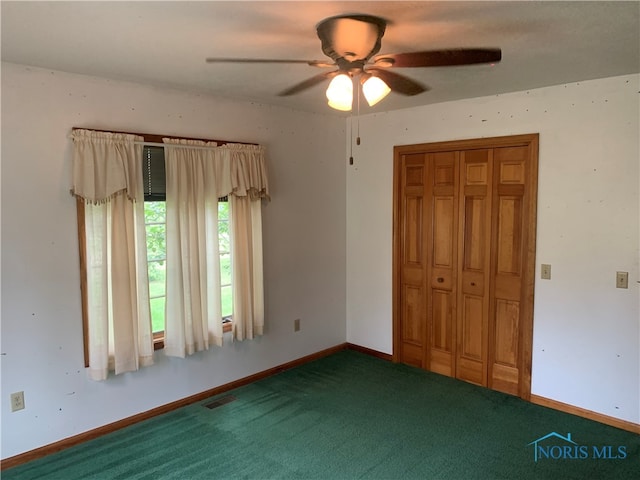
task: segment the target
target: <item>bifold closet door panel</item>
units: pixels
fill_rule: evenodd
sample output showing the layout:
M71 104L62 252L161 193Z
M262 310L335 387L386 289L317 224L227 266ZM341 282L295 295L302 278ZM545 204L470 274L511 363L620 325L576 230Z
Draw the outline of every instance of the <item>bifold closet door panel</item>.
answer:
M425 227L426 206L425 201L425 190L427 171L424 154L402 155L400 178L401 198L399 226L401 230L400 301L401 308L400 343L400 361L421 368L427 368L424 362L426 346L426 310L425 306L426 294L425 282L427 261L425 247L426 236Z
M460 233L458 251L459 267L458 296L456 376L460 379L481 385L487 386L487 363L488 355L489 311L491 238L492 150L488 149L461 151L460 158L460 191L459 202L461 214L458 219Z
M494 196L493 215L494 234L492 264L494 272L491 312L492 322L489 347L490 351L489 388L517 395L520 371L519 358L519 345L521 322L521 299L525 258L524 254L525 224L525 197L529 166L527 160L530 154L527 146L498 148L494 150Z
M457 236L459 208L458 204L459 152L439 152L427 154L428 176L427 190L429 218L427 244L428 267L427 272L427 323L428 327L427 370L450 376L455 376L456 323L457 307L456 303L457 289Z

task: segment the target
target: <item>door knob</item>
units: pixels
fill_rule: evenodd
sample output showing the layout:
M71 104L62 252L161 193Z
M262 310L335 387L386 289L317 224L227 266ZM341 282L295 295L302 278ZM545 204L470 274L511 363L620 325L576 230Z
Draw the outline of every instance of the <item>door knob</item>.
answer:
M444 282L444 278L442 277L438 277L437 280L438 283L442 283Z

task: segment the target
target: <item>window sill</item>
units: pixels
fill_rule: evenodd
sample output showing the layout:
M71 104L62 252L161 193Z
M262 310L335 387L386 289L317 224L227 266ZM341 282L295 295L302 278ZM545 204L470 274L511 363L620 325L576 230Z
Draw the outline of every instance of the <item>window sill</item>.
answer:
M154 350L160 350L164 348L164 332L158 332L153 334ZM228 321L230 322L223 323L223 333L227 333L232 331L232 322Z

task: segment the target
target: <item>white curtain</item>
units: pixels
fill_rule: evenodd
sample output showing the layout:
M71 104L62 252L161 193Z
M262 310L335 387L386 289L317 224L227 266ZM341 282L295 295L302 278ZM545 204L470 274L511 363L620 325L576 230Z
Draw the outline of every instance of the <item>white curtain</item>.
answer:
M165 329L165 351L167 355L182 357L208 348L210 344L221 346L223 331L221 309L217 198L229 196L230 214L233 308L233 338L239 340L250 339L263 334L264 317L261 199L269 196L263 146L230 144L215 148L215 143L165 138L167 233L167 287Z
M166 225L167 275L165 330L165 354L172 356L183 357L208 348L209 344L222 345L222 324L220 290L220 264L218 238L218 187L216 183L216 169L220 168L221 151L215 149L172 147L171 145L193 146L198 147L216 145L199 141L165 139L166 189Z
M238 340L249 339L263 335L264 317L263 269L262 242L261 199L252 199L248 196L239 197L232 194L230 198L230 209L233 309L233 337Z
M133 143L143 139L134 135L77 130L71 134L74 141L73 172L73 194L85 202L85 219L87 274L89 376L97 381L106 379L110 370L118 374L134 370L153 363L153 339L150 315L141 167L142 147Z
M262 246L262 198L269 198L269 194L264 155L264 147L233 144L223 146L230 153L230 212L233 302L233 338L239 340L252 339L263 334L264 324L263 253Z

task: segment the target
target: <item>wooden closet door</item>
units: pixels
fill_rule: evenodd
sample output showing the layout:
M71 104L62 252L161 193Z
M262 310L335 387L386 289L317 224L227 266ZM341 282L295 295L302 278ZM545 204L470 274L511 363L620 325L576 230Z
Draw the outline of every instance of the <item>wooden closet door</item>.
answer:
M492 224L491 219L492 169L493 151L488 149L461 151L460 197L459 201L461 214L458 219L460 232L457 252L459 261L458 330L458 340L455 376L460 379L485 386L487 385L487 367L488 351L490 286L491 282L490 265Z
M456 327L457 263L457 255L459 152L453 152L440 152L427 155L428 172L427 191L429 219L430 227L427 231L428 262L426 287L427 327L427 370L450 376L455 376Z
M393 289L394 360L530 399L532 346L538 151L538 136L534 134L394 147L394 266Z
M490 388L512 394L518 394L521 351L521 325L523 285L523 278L525 270L525 220L529 215L527 210L528 196L532 194L525 189L530 168L527 164L529 149L525 146L497 148L494 151L494 177L492 222L494 228L492 268L494 272L491 312L492 318L489 347L491 353L488 379Z
M398 294L400 298L402 320L395 335L400 337L399 348L400 361L412 365L425 368L426 334L426 310L425 306L426 294L426 267L425 242L428 234L425 230L427 226L425 219L427 208L425 204L425 191L427 172L424 153L402 155L400 166L400 191L398 227L400 234L400 282Z

